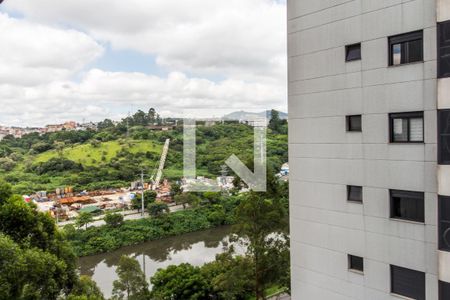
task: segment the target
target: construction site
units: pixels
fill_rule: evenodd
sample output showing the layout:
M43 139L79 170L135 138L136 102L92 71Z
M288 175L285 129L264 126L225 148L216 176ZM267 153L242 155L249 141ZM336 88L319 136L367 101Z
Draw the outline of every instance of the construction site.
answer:
M63 221L76 218L82 212L86 212L94 214L101 214L107 211L126 211L136 209L136 204L140 199L142 212L144 207L144 192L149 190L156 191L156 201L161 201L169 204L173 203L171 191L171 184L167 179L163 179L163 172L170 144L170 139L166 139L158 165L152 170L151 174L145 174L143 170L136 174L136 177L140 179L130 183L130 186L118 189L114 189L90 191L74 192L72 187L57 188L53 193L48 193L44 191L37 192L30 196L23 196L25 201L35 203L40 211L47 212L58 221Z

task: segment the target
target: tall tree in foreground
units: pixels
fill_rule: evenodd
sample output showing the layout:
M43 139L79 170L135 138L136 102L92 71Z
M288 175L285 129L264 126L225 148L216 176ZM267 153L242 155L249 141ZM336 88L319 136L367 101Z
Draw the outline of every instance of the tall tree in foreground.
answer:
M113 299L122 300L122 299L135 300L141 300L148 299L149 295L148 284L146 281L145 276L137 260L133 258L126 256L122 256L119 261L119 263L116 272L119 278L119 279L113 282Z
M237 224L234 228L237 235L245 239L240 241L247 245L247 255L253 259L254 265L254 285L256 300L265 299L265 290L272 285L282 284L289 271L289 239L287 235L288 225L287 213L282 203L279 199L268 199L264 198L264 194L254 192L250 192L237 208L236 213Z
M273 109L271 111L271 117L268 126L268 128L272 130L273 132L278 133L281 131L282 123L282 121L279 116L279 112Z
M66 241L64 234L57 229L54 222L49 215L38 212L35 206L24 202L21 197L12 195L8 184L0 181L0 299L30 300L41 299L55 300L70 294L80 282L76 269L76 258L72 250ZM79 296L87 296L79 294Z
M171 265L165 269L161 269L150 279L153 286L152 293L152 299L164 300L165 299L181 300L188 299L209 299L208 295L209 289L209 284L201 273L201 269L199 267L195 267L189 264L184 263L177 266L175 265Z
M79 281L75 286L70 295L68 295L67 300L103 300L105 299L99 288L95 282L88 276L82 275Z

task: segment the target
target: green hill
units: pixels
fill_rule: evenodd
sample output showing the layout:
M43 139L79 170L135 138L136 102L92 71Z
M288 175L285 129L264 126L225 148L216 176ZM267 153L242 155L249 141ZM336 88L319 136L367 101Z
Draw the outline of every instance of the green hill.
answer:
M62 157L80 163L85 166L93 166L102 161L105 162L110 162L112 158L116 157L119 152L125 148L129 148L129 152L134 154L150 152L158 155L162 150L162 145L148 140L134 140L122 145L117 141L102 142L97 145L90 144L76 145L78 146L64 148L62 152ZM37 155L33 160L34 163L45 162L53 158L56 158L60 156L57 150L51 150Z
M158 165L164 142L168 137L171 141L163 176L170 179L180 179L183 175L183 127L179 126L169 131L155 131L145 127L152 122L151 115L139 112L117 124L109 120L100 122L98 131L64 131L42 135L30 134L18 139L8 135L0 143L0 177L12 184L15 193L26 194L41 190L54 191L57 187L72 186L76 191L123 187L129 186L130 182L138 179L140 171L144 170L146 174L152 174ZM198 126L196 131L197 153L196 160L198 176L214 177L221 175L221 167L230 155L235 154L251 168L253 159L253 127L232 121L209 126ZM269 124L267 147L268 169L277 171L283 163L287 161L287 122L279 119L276 124Z

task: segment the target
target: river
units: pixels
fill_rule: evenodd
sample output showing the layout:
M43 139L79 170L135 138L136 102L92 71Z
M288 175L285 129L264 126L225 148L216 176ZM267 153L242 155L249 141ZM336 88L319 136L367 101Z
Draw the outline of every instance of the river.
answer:
M117 277L115 270L121 256L125 255L136 258L144 268L147 279L151 278L159 268L164 268L172 264L189 263L193 265L199 266L214 260L216 255L225 251L232 243L237 253L244 253L244 248L229 241L231 228L226 226L203 231L190 233L179 236L167 238L162 240L152 241L137 245L124 247L112 252L81 258L79 260L79 270L82 275L88 275L92 277L107 298L111 297L113 282Z

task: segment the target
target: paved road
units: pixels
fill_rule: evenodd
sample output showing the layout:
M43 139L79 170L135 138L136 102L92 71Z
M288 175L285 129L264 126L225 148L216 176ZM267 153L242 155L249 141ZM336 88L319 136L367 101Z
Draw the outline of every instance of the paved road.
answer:
M120 212L120 213L124 214L124 220L135 220L148 217L148 213L145 213L142 217L141 213L136 210L126 210L128 211ZM94 217L94 222L90 223L87 227L95 226L93 227L98 227L104 225L105 225L105 223L103 219L104 215L100 215L102 216ZM183 209L183 205L176 205L174 206L169 206L170 212L175 212ZM59 222L57 226L62 227L68 224L74 224L76 220L71 220L67 221Z

